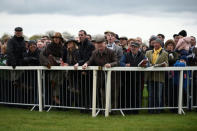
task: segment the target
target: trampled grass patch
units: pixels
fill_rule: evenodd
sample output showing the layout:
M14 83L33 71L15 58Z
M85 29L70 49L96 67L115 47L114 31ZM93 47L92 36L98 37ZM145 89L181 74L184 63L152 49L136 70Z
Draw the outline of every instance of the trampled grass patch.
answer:
M170 113L152 114L152 115L145 112L144 111L137 115L128 115L124 117L120 115L112 115L106 119L103 115L99 115L95 118L91 118L91 113L87 114L83 114L76 110L72 110L62 111L53 109L49 112L43 111L44 112L32 111L32 112L28 109L0 106L0 131L17 130L21 131L25 130L37 130L35 131L42 130L48 130L46 131L55 130L66 130L70 131L79 130L92 131L96 130L103 131L101 130L114 131L120 131L124 130L129 131L133 130L136 131L141 130L148 131L146 130L161 131L168 131L172 130L179 131L193 131L197 130L197 112L193 111L194 112L186 112L186 115L181 115Z

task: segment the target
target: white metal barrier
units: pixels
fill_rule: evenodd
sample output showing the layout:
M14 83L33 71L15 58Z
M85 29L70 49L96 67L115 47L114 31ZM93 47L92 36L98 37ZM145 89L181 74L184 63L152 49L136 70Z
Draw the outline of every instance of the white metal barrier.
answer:
M63 67L55 66L50 69L42 66L26 66L13 68L8 66L1 66L0 69L1 80L0 93L0 103L3 104L29 105L35 106L39 106L39 111L43 111L43 107L49 107L49 111L53 107L63 108L84 109L92 110L92 116L96 117L100 111L105 110L105 117L109 116L109 112L116 110L120 111L124 115L123 110L158 109L169 109L178 108L178 113L181 114L183 113L183 108L187 108L189 104L189 100L191 97L191 104L192 108L197 108L196 99L196 83L193 84L193 80L192 78L191 91L187 88L187 92L192 92L187 94L187 105L182 105L183 101L183 77L184 71L192 71L192 74L197 71L197 67L150 67L146 68L134 67L121 67L105 68L101 68L96 66L92 67L88 67L87 70L91 72L88 76L88 78L76 77L80 75L83 71L81 67L78 68L78 71L81 71L80 74L75 71L73 66ZM171 71L175 71L179 72L179 88L178 99L177 104L178 102L178 107L168 107L164 105L159 107L140 107L142 106L124 108L120 106L122 96L118 96L116 95L121 92L121 87L124 82L122 81L121 76L122 76L121 72L154 72L156 73L159 71L167 72ZM34 96L36 100L32 102L24 101L20 102L14 101L8 101L5 99L10 99L12 95L6 95L4 91L5 86L11 86L5 84L3 77L5 76L5 71L15 72L16 71L22 72L29 71L33 71L34 77L33 75L34 81L33 79L34 85ZM48 95L46 89L54 90L50 84L49 80L55 80L55 82L60 82L60 88L59 93L61 93L62 100L64 100L65 96L68 97L68 94L63 93L71 93L72 88L71 87L72 84L74 85L81 86L86 88L88 83L89 92L83 91L78 90L74 90L74 92L83 92L81 98L74 93L75 100L77 96L79 100L84 99L92 99L87 101L89 101L89 107L82 105L76 105L76 104L71 95L69 100L70 100L69 105L62 102L53 104L46 99L52 97ZM72 80L70 81L67 78L66 81L62 77L69 72L67 71L73 71ZM99 82L103 82L104 82L105 88L100 91L97 87ZM116 81L120 80L118 85L115 84L115 89L112 89L111 86L114 79ZM31 79L28 74L23 76L26 82L25 84L28 85L28 79ZM55 72L55 74L60 74L55 79L53 73L47 76L47 72ZM101 75L102 79L98 79L97 75L98 76L101 71L105 75ZM7 76L8 80L11 81L11 76ZM30 98L25 96L24 100ZM119 97L119 101L116 100L116 97ZM69 81L73 83L68 85ZM103 93L106 93L102 99ZM104 99L106 103L102 103ZM82 80L79 82L78 78ZM11 89L6 92L12 91ZM115 72L119 72L121 73L113 73ZM12 78L14 80L18 78ZM100 92L102 95L98 95ZM89 96L86 98L87 94ZM118 75L120 78L117 78ZM115 75L115 77L111 77ZM103 83L101 83L102 87ZM146 85L145 83L142 85ZM52 78L45 78L50 77ZM81 101L84 102L85 100ZM194 78L194 76L191 77Z
M109 92L107 92L106 97L106 106L105 115L106 117L109 116L109 112L113 111L114 110L118 110L122 112L124 110L131 110L150 109L174 109L178 108L178 113L180 114L184 113L183 110L183 108L189 108L190 103L189 100L190 98L194 99L194 95L196 99L196 95L193 91L191 94L193 95L190 95L189 81L187 84L187 89L185 98L183 100L183 83L184 85L183 78L183 73L185 76L184 72L191 71L196 71L197 69L197 67L151 67L147 68L131 67L116 67L114 68L109 68L111 69L104 68L104 70L109 71L127 71L140 72L142 71L146 73L147 72L153 72L157 73L159 71L165 72L166 71L174 71L179 73L179 78L178 97L177 101L178 105L177 106L179 107L168 107L164 105L157 107L152 107L154 108L149 107L145 108L139 107L135 108L120 108L122 107L116 108L111 107L111 105L109 104L111 100L111 93ZM109 86L108 84L107 88L111 88L110 84ZM192 85L191 89L196 88L195 86L194 88L192 84L191 87ZM193 108L197 107L193 105L192 105ZM183 101L187 100L185 104ZM187 80L191 79L190 78L189 76ZM108 89L106 90L110 90L112 89ZM182 104L184 103L184 105Z
M0 102L1 104L20 105L29 106L33 106L31 110L33 110L36 106L39 106L40 108L40 112L42 107L41 104L39 105L38 98L38 86L41 90L41 86L39 87L37 82L40 76L37 72L37 68L27 67L18 67L14 70L13 71L12 67L5 66L1 66L0 69ZM42 99L40 99L40 101L41 103Z

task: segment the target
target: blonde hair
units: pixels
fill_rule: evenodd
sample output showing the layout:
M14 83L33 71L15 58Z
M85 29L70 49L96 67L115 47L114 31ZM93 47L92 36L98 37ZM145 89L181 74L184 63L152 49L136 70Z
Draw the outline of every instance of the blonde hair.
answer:
M78 47L76 43L72 41L67 43L68 45L70 43L74 45L72 49L67 49L71 51L74 49L78 49Z
M6 54L6 52L7 46L5 44L1 46L1 52L2 54Z

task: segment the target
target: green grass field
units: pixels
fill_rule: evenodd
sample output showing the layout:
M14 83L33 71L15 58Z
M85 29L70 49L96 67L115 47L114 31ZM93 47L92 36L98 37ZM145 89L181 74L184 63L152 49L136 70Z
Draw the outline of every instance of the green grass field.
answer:
M143 111L138 115L128 115L124 117L120 115L112 115L106 119L103 115L96 116L98 117L92 119L91 114L82 114L77 110L61 111L53 109L49 112L45 112L32 111L32 112L27 109L8 107L0 105L0 131L17 130L21 131L25 130L29 131L34 130L38 131L39 130L64 130L73 131L77 130L92 131L96 130L103 131L101 130L112 131L118 131L125 130L129 131L133 130L136 131L141 130L148 131L146 130L161 131L168 131L172 130L179 131L197 131L197 112L186 112L186 115L180 115L171 113L153 114L149 114Z

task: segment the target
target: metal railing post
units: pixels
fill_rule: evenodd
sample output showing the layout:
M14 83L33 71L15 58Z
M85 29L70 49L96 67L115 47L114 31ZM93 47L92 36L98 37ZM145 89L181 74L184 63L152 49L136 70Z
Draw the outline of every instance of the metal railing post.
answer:
M105 113L105 117L108 117L109 115L110 99L111 95L110 97L111 92L110 94L111 86L111 71L109 71L111 70L107 71L107 81L106 94L106 102Z
M178 108L178 114L182 114L182 102L183 92L182 94L183 90L183 70L180 71L179 82L179 95Z
M41 79L41 70L37 70L38 86L38 90L39 98L39 112L42 112L43 107L42 106L42 92Z
M92 100L93 98L92 103L92 117L96 117L96 92L97 78L97 70L93 70L93 93L92 98L93 96Z

